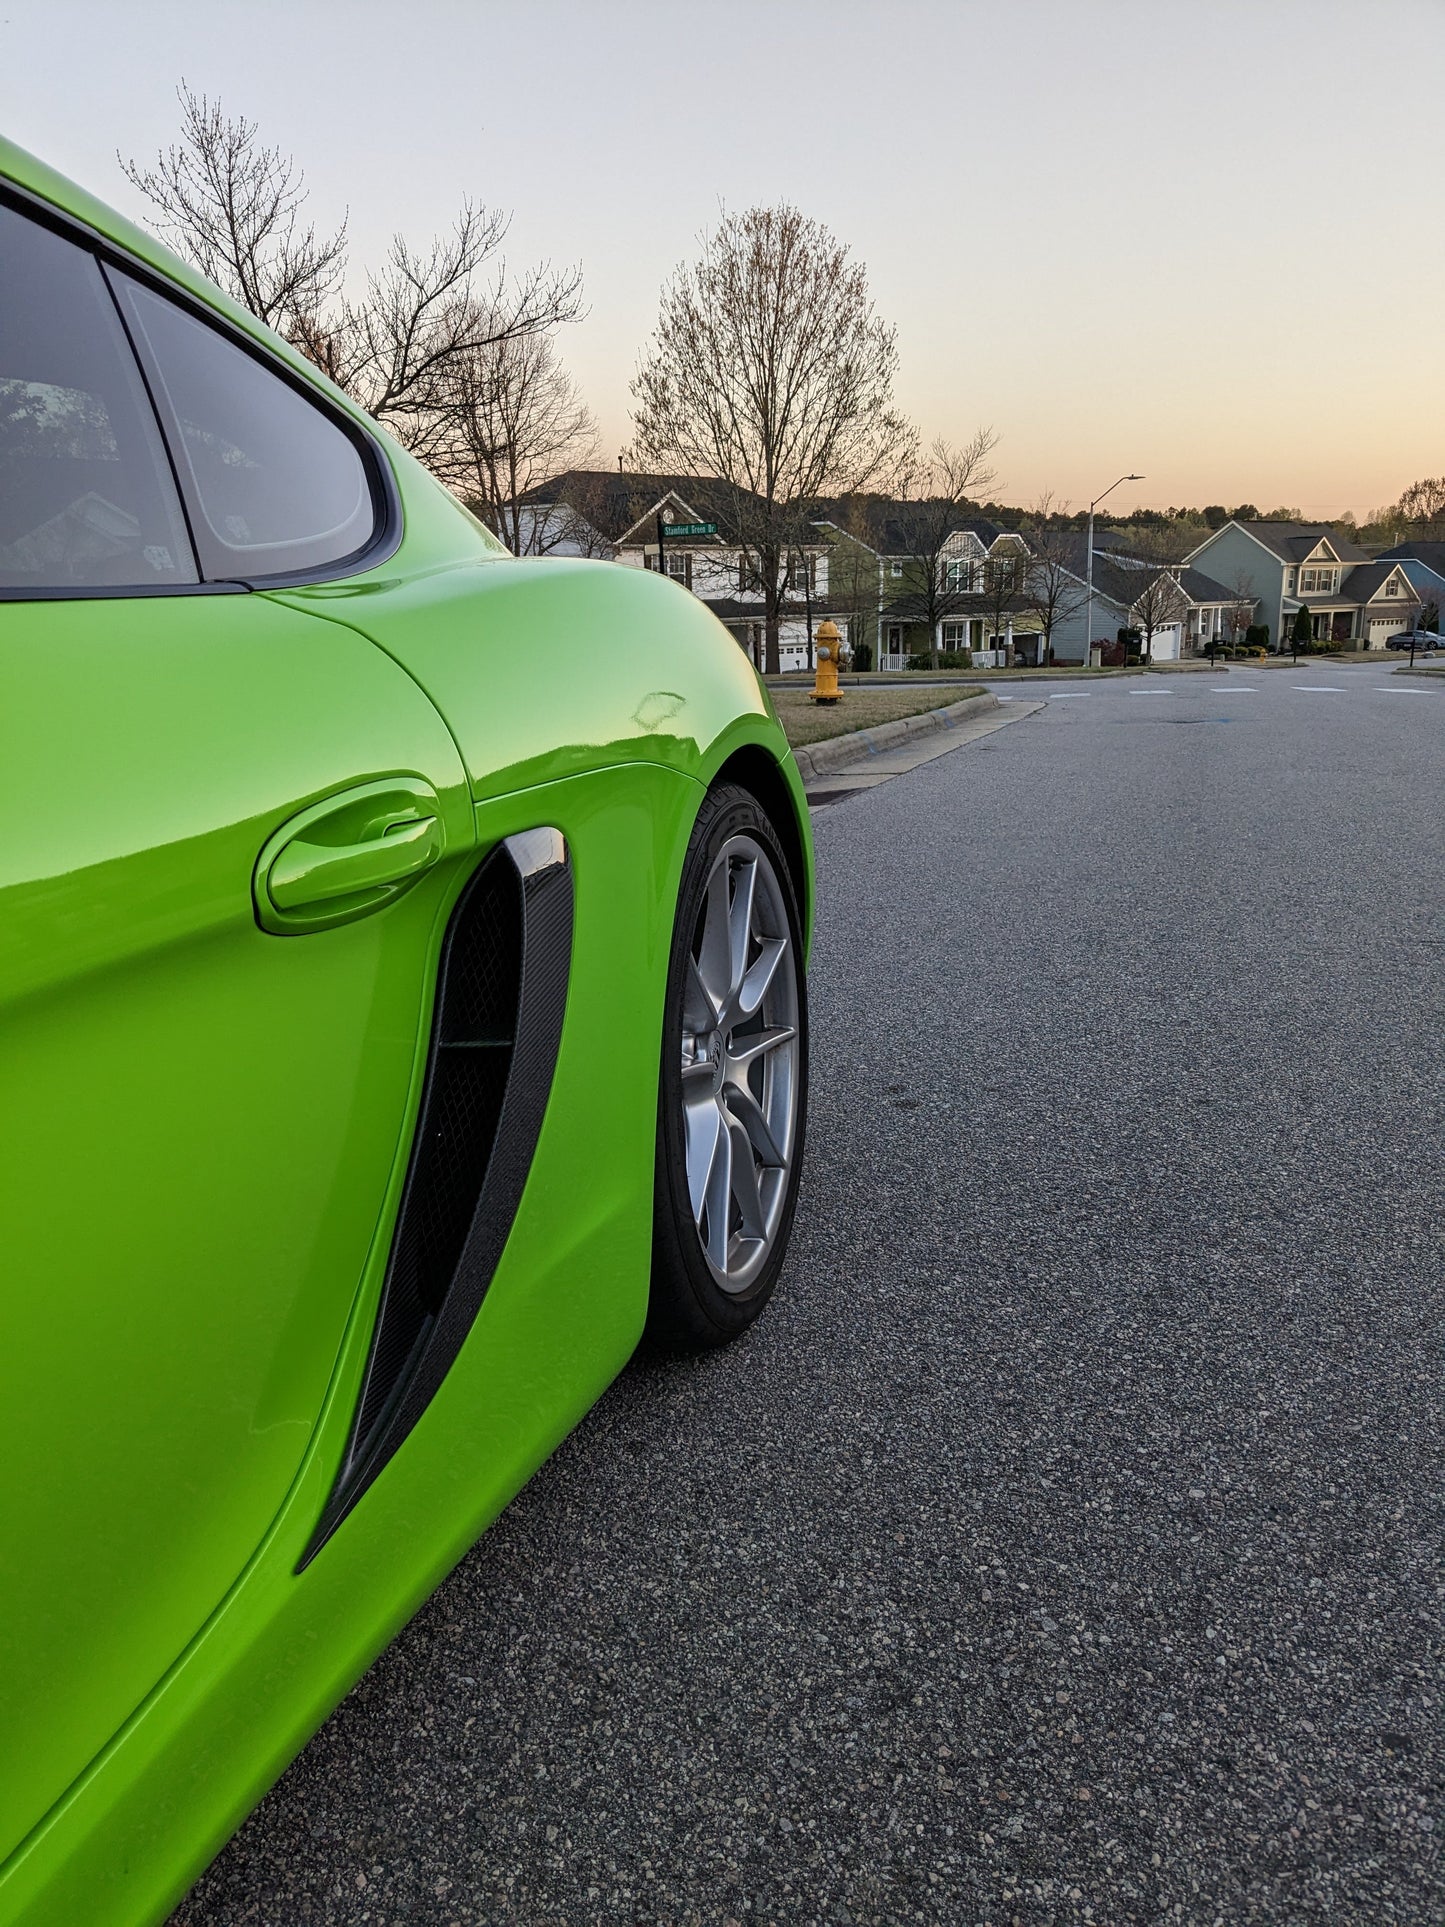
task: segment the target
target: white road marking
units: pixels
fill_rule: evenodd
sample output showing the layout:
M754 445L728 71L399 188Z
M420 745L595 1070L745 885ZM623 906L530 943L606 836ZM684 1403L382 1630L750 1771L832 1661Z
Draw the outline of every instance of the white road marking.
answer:
M1407 689L1396 689L1385 686L1376 685L1371 688L1378 693L1386 693L1403 696L1422 696L1429 693L1423 690Z
M1290 685L1294 689L1314 693L1346 693L1344 686L1330 685Z
M1206 686L1213 693L1258 693L1257 687L1245 685L1221 685L1217 686Z
M1070 700L1091 699L1093 692L1048 692L1047 700Z
M1173 691L1163 690L1131 690L1126 693L1132 697L1144 697L1167 696L1171 695Z

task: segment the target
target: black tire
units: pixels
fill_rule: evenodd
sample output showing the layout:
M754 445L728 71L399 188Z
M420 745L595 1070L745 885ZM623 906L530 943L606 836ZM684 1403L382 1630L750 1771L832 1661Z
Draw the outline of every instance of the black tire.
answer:
M806 1125L808 1065L807 1010L800 915L790 870L770 820L753 795L736 785L722 784L708 794L698 815L684 863L667 978L658 1109L652 1274L647 1336L655 1347L699 1352L728 1343L753 1326L771 1297L785 1258L794 1214ZM724 1015L715 1033L711 1074L695 1033L710 879L723 874L730 934L736 923L739 881L755 854L758 862L748 893L756 919L768 928L785 918L788 942L756 1013L731 1026ZM777 1146L767 1124L785 1115L788 1099L781 1080L791 1084L791 1127L782 1167L771 1165L771 1154L753 1150L754 1191L767 1241L754 1237L724 1178L725 1209L718 1219L694 1214L687 1157L692 1118L684 1119L684 1050L689 1051L689 1088L695 1100L699 1081L714 1080L700 1107L731 1121L728 1173L761 1116L763 1141ZM746 1070L754 1102L738 1086L738 1053L782 1033L787 1024L769 1024L770 1012L795 1011L794 1040L765 1045ZM748 952L760 965L763 951L783 933L748 938ZM736 1274L728 1270L728 1253L743 1252ZM791 973L791 986L779 979L784 967Z

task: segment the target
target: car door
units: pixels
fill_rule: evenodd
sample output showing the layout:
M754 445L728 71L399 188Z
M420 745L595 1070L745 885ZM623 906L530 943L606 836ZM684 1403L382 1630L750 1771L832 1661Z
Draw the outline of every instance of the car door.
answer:
M400 1155L437 926L472 840L465 776L448 729L409 677L359 634L238 584L353 570L391 536L378 455L282 372L157 288L129 282L34 210L0 201L0 1232L0 1859L25 1834L122 1724L217 1606L267 1531L304 1456Z

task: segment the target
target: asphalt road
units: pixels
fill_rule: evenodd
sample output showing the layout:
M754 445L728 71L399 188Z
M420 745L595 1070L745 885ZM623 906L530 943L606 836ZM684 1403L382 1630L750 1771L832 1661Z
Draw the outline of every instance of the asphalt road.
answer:
M814 1090L806 1188L784 1290L751 1339L702 1365L636 1364L341 1708L175 1918L186 1927L328 1923L1056 1923L1417 1923L1445 1921L1442 1676L1445 1218L1445 689L1366 669L1311 668L1061 688L1039 714L817 816L822 908L813 970Z

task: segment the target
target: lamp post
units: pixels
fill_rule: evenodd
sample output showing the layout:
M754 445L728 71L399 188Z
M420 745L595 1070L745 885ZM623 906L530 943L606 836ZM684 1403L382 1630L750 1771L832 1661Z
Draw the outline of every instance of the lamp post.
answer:
M1146 479L1143 475L1129 474L1119 478L1090 503L1088 515L1086 563L1086 629L1083 668L1091 667L1092 645L1092 629L1094 541L1094 516L1097 505L1110 493L1124 482Z

